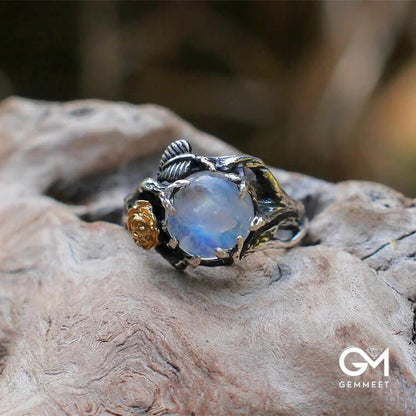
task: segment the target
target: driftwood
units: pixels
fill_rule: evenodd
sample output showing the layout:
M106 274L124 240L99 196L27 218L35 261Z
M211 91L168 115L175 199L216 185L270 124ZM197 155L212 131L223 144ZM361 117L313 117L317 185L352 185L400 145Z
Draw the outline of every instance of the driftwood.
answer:
M311 226L303 245L289 250L276 249L272 242L232 267L191 269L185 272L176 271L156 253L138 249L120 223L123 199L144 177L154 175L161 152L172 139L187 137L197 152L214 155L237 152L224 143L198 131L167 110L153 106L138 106L91 101L54 104L12 98L0 104L0 415L131 415L135 414L226 415L345 415L413 415L416 411L416 355L413 306L416 299L416 202L380 184L354 181L332 184L299 174L275 170L276 175L287 192L305 203ZM364 349L374 345L390 351L390 376L383 379L382 364L358 377L349 377L340 370L337 359L348 345ZM340 388L341 380L390 380L387 388Z

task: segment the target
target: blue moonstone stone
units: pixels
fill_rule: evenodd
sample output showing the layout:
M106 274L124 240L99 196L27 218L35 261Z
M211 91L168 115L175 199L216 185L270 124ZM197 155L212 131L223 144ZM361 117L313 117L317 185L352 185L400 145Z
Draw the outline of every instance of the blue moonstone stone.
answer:
M237 236L247 237L250 224L254 216L254 208L252 198L248 192L241 200L238 187L221 173L207 171L192 174L186 178L190 184L176 192L173 198L173 204L176 210L176 215L167 215L167 227L170 235L179 241L179 247L187 253L191 255L203 258L215 258L215 248L221 248L225 250L235 247Z

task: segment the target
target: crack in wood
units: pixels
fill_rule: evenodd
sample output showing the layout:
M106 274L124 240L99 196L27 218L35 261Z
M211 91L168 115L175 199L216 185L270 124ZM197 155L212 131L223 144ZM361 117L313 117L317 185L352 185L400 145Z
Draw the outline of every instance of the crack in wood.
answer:
M384 248L390 245L391 243L391 241L388 242L382 245L371 253L363 257L361 257L361 260L366 260L379 252ZM406 238L415 234L416 234L416 230L408 233L392 240L393 241L400 241Z

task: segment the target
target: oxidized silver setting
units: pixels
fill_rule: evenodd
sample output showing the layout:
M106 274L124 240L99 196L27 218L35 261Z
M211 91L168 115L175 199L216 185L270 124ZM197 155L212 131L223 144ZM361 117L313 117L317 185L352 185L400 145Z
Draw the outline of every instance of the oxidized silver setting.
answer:
M156 219L159 233L155 249L176 268L182 270L189 266L218 266L229 265L272 239L278 242L278 247L289 248L297 244L306 233L306 218L303 204L291 198L284 192L271 172L260 159L247 155L237 155L213 157L194 155L189 141L177 140L167 147L162 156L156 180L151 178L145 179L133 194L128 195L125 199L127 218L126 223L130 220L129 213L138 214L134 208L146 201L151 204L152 220ZM175 215L173 200L175 193L189 185L188 175L203 171L220 172L228 179L237 185L241 199L248 191L253 201L255 215L250 224L247 237L238 236L234 248L227 250L219 247L215 250L216 258L204 258L193 256L181 249L179 240L169 234L167 223L167 214ZM148 239L146 247L137 240L137 232L133 236L137 245L148 248Z

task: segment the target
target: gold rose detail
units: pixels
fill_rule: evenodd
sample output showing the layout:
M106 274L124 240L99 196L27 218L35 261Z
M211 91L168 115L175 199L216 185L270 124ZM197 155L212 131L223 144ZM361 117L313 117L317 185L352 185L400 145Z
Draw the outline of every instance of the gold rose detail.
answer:
M137 245L147 250L149 250L158 245L159 239L159 231L156 219L152 211L152 206L148 201L142 200L138 200L128 211L127 227Z

